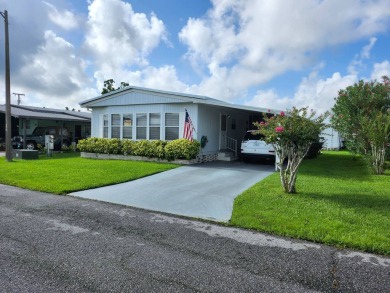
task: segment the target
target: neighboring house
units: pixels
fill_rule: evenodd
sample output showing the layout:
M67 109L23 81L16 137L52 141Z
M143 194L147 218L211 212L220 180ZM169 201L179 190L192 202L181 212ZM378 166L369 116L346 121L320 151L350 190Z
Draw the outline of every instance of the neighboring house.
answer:
M36 127L55 126L62 128L66 128L69 132L72 142L77 142L79 139L89 137L91 132L91 113L56 109L44 108L19 105L11 105L11 114L12 118L11 122L12 128L12 136L21 136L30 135ZM5 105L0 105L0 137L5 137Z
M91 124L92 128L91 137L114 138L138 140L173 140L183 137L186 109L194 126L193 138L200 141L207 142L202 149L201 154L204 161L216 160L219 154L228 149L237 155L239 151L240 144L243 137L248 129L253 129L253 122L262 120L263 113L277 113L281 111L232 104L211 98L202 96L130 86L122 89L81 102L81 107L92 109L92 117Z

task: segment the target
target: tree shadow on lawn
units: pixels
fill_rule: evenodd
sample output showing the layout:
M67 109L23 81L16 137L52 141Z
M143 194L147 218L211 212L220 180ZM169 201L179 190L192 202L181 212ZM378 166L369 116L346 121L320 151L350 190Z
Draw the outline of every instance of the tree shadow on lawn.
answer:
M350 208L363 211L369 209L373 210L377 213L383 215L381 216L389 217L390 203L390 197L369 194L367 193L354 193L353 195L349 194L337 193L324 194L319 192L303 192L298 194L300 197L305 198L316 201L323 200L335 203L346 208Z
M305 160L303 164L299 167L298 176L301 175L313 177L327 178L331 178L343 180L356 180L363 181L372 179L373 174L364 161L360 160L343 160L342 164L339 162L330 160L328 161L315 159L311 160Z

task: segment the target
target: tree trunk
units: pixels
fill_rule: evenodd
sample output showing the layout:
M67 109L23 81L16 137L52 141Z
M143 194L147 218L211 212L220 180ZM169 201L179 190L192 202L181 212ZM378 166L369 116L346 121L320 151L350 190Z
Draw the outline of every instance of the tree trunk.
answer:
M378 147L373 144L371 144L371 162L374 170L377 175L383 175L384 173L385 153L385 148L383 147Z
M280 178L281 182L284 192L292 194L296 194L296 183L298 168L309 149L310 144L300 149L293 144L282 146L274 146L274 147L278 154L279 160L277 163L279 165L280 173ZM286 169L282 166L286 158L288 161Z

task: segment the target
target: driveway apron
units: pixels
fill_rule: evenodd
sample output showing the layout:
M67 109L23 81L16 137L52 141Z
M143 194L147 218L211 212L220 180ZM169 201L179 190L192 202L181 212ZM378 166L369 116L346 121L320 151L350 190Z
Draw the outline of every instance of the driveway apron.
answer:
M275 172L273 165L247 164L237 161L235 162L214 162L180 167L136 180L124 183L93 189L71 193L70 195L83 198L113 203L172 214L224 222L230 221L235 197L259 181Z

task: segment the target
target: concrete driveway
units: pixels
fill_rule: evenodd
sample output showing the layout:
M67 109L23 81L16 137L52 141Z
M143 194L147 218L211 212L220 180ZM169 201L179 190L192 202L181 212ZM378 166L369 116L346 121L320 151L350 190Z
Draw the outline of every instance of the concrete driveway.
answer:
M275 172L274 165L248 164L238 161L233 162L215 162L181 167L161 173L125 183L72 193L70 195L78 197L113 203L172 214L192 217L225 222L230 221L235 197L262 179Z

